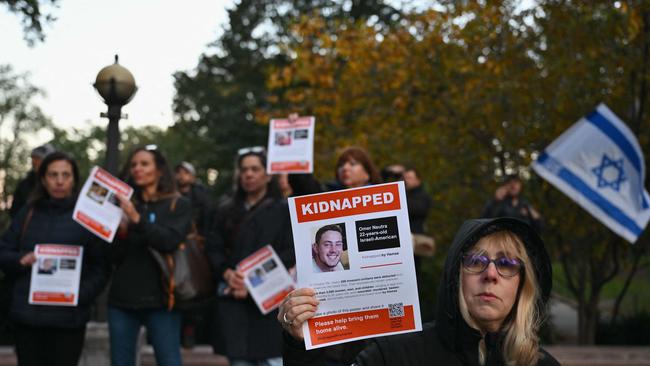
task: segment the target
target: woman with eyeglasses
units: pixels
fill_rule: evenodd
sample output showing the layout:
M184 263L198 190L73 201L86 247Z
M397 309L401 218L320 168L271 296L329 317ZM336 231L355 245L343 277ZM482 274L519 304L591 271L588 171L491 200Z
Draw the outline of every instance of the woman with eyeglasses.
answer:
M446 365L495 365L542 366L559 364L554 358L540 347L539 330L545 318L545 311L552 285L551 263L541 238L528 224L513 218L467 220L458 231L447 257L443 276L439 286L436 324L425 324L421 332L378 338L372 341L356 358L355 365ZM284 365L326 365L316 352L305 351L302 342L302 323L314 315L318 304L312 289L302 288L291 293L280 308L277 318L292 337L285 347Z
M243 273L237 269L237 264L250 255L267 245L271 245L287 268L294 266L293 245L288 208L275 179L266 173L266 157L263 151L248 149L241 149L237 161L237 187L234 196L224 201L217 209L213 230L207 241L207 252L213 267L215 280L219 285L215 311L216 322L214 352L227 356L231 366L282 366L281 352L282 346L282 329L275 319L276 311L263 316L245 287Z
M148 340L154 348L156 364L160 366L181 366L180 341L181 313L173 308L173 304L163 287L161 271L151 252L155 250L161 253L172 253L186 237L190 229L192 214L189 201L178 194L170 167L166 159L155 145L136 148L131 152L122 172L123 179L135 189L132 201L118 197L123 211L123 221L111 247L111 254L114 270L108 301L109 305L108 312L112 366L134 366L136 361L137 339L141 325L146 327Z
M108 279L108 270L104 249L106 244L73 220L73 212L80 186L77 164L70 156L61 152L52 152L44 159L36 174L36 185L26 206L20 210L0 240L0 268L6 276L4 280L11 283L11 302L9 306L9 316L14 326L15 349L19 365L77 365L84 343L86 324L90 318L90 309L95 299L103 289ZM39 265L39 274L50 275L63 270L57 259L43 258L38 263L34 252L36 244L54 244L66 246L79 246L83 248L82 263L66 263L67 267L80 265L82 269L79 288L79 297L76 306L35 305L29 303L29 297L32 266Z

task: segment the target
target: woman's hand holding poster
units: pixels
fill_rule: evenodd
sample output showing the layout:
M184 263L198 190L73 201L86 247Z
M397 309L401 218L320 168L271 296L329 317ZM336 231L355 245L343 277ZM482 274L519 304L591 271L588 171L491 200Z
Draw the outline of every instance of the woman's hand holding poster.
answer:
M313 288L320 303L316 315L304 324L303 332L306 348L310 349L372 337L417 331L422 329L420 314L411 237L403 182L399 182L291 198L289 202L297 264L298 286Z

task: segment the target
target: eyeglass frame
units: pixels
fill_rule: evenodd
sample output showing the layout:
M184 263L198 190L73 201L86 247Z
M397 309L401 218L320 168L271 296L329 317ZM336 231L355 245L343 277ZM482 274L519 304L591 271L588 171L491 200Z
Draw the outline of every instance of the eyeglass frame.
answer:
M481 254L481 255L466 253L461 258L461 263L463 267L467 271L472 274L481 274L485 272L491 263L494 263L496 271L501 277L508 278L512 278L522 273L525 267L521 259L517 258L513 258L511 259L506 256L500 256L496 258L490 258L489 256ZM516 260L519 265L518 271L512 275L508 275L504 274L499 270L499 266L497 263L498 260L505 259L510 260ZM488 260L483 269L477 272L471 270L466 266L465 261L467 257L480 257L487 258Z

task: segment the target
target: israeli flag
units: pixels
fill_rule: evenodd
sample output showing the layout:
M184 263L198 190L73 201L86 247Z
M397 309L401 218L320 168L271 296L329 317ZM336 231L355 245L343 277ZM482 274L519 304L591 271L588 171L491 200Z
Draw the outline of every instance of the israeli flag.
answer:
M644 157L638 142L631 130L605 104L600 104L593 112L582 118L546 148L532 166L535 171L613 231L633 244L637 240L650 219L650 197L644 187L645 171Z

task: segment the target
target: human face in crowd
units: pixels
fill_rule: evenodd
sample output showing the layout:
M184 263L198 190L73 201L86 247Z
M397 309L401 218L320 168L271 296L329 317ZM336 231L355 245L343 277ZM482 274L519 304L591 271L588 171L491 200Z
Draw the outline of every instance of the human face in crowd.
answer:
M490 263L482 273L472 273L461 266L461 278L462 294L466 303L469 314L483 331L494 332L498 331L501 325L510 312L516 300L521 275L517 274L512 277L505 277L498 273L495 263ZM468 252L473 253L480 253L492 259L504 256L513 258L504 252L500 244L483 238Z
M32 156L31 158L32 170L36 172L37 172L41 164L42 160L42 158L36 156Z
M324 270L334 270L340 261L343 248L342 234L337 231L329 230L322 234L318 243L314 244L314 248L316 255L315 259L318 265Z
M338 167L338 179L345 187L350 188L360 187L369 183L370 177L368 173L362 164L351 158Z
M135 185L143 189L151 187L157 187L159 181L162 174L156 166L154 154L146 150L142 150L133 155L130 164L130 174L133 179Z
M240 172L240 183L244 191L248 194L255 194L264 191L271 178L270 176L266 174L266 170L259 156L253 155L248 155L241 160L239 168Z
M403 173L404 182L405 182L406 189L412 189L416 188L421 185L421 182L414 170L408 170Z
M510 197L518 197L521 192L522 188L522 184L520 180L516 179L513 180L508 183L508 193Z
M181 167L179 167L176 171L175 176L177 183L179 187L185 187L190 186L193 182L194 184L195 177L189 172L185 169Z
M56 199L60 199L68 197L72 195L74 184L73 166L67 160L56 160L49 164L45 173L45 175L42 179L42 184L50 197Z

